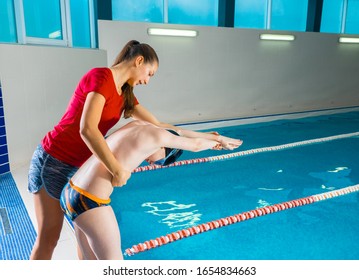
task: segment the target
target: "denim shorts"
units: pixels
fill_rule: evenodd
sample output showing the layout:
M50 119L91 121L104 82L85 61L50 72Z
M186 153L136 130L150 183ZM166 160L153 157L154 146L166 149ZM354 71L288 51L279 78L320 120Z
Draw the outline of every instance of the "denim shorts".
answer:
M28 177L28 191L31 193L37 193L44 186L49 195L55 199L59 200L63 189L70 179L79 168L67 164L53 157L46 152L41 145L38 145L33 155L30 165Z

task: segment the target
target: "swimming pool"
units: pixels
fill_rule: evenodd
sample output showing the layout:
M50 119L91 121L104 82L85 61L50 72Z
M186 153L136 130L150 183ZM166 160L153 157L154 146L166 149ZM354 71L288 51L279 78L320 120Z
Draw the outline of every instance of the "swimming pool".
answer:
M359 180L359 136L268 152L263 152L207 163L194 164L151 171L134 173L126 186L115 190L112 195L112 205L119 223L123 250L131 247L136 244L162 236L166 234L236 214L266 206L301 198L358 184ZM166 260L312 260L338 260L359 259L359 219L359 194L356 192L320 202L291 209L241 222L193 236L131 256L124 256L129 260L161 259ZM359 111L339 114L226 127L216 129L220 134L245 140L240 150L248 150L355 132L359 131ZM181 159L204 158L232 152L234 151L207 151L198 153L185 152Z

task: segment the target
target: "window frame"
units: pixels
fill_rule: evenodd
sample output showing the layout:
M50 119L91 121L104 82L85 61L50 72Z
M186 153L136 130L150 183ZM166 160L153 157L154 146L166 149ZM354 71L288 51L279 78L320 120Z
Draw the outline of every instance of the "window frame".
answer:
M72 32L71 20L70 5L70 0L59 0L60 2L61 25L62 39L55 39L45 38L26 36L26 24L25 20L24 11L23 0L14 0L15 19L17 34L17 43L22 44L47 45L54 46L73 47ZM88 0L89 8L89 13L90 41L90 48L96 48L96 35L95 28L96 30L95 17L95 7L94 0Z

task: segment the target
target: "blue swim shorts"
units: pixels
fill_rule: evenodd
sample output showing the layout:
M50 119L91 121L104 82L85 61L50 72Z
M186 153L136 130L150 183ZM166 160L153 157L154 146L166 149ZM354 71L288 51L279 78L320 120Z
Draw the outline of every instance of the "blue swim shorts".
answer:
M81 214L88 210L99 207L105 206L109 206L111 200L109 199L105 200L101 199L90 193L74 185L70 180L63 190L61 196L60 201L60 205L64 213L69 220L73 221Z
M30 165L28 177L28 191L31 193L37 193L44 186L49 195L55 199L59 200L62 191L64 187L70 179L79 168L67 164L53 157L46 152L41 145L38 145L33 155Z

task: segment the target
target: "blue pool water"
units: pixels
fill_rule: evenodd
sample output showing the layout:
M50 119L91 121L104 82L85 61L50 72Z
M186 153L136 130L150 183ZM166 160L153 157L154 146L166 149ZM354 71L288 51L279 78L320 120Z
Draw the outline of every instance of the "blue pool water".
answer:
M112 196L112 205L119 223L123 250L137 244L172 232L261 207L359 184L359 136L317 144L313 144L279 151L259 153L227 160L135 173L125 187L116 189ZM256 218L193 236L125 258L129 260L163 259L200 260L317 260L338 260L359 259L359 193L354 193L324 201ZM359 111L340 114L220 128L215 129L224 135L245 140L242 146L238 151L283 144L359 131ZM182 159L215 156L229 151L206 151L198 153L184 152Z

